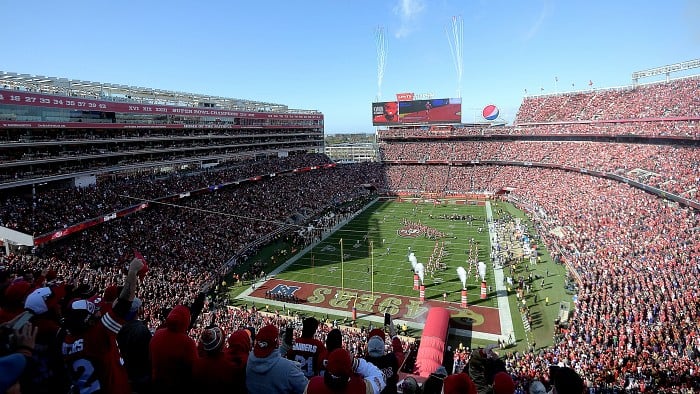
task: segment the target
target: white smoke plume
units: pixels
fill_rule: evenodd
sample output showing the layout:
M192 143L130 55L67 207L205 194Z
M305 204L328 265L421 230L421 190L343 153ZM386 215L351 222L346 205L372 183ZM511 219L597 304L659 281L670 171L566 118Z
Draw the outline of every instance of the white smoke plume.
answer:
M416 271L417 259L414 253L412 252L411 252L408 257L408 259L412 266L412 268L414 271L414 272Z
M420 281L422 285L424 282L424 267L422 263L416 263L415 269L417 274L419 275Z
M478 264L478 270L479 274L483 282L485 280L486 270L486 265L483 261L479 261Z
M461 288L466 289L467 272L466 271L464 267L460 266L457 269L457 273L459 278L461 282L463 287Z

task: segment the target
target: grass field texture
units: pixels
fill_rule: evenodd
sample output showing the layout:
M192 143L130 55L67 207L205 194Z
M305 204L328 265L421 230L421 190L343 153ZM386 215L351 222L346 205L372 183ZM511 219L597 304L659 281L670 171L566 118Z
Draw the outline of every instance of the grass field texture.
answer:
M477 277L475 264L467 278L468 304L489 307L498 307L493 272L489 255L490 247L485 206L456 204L452 201L440 204L387 200L379 200L322 241L278 275L278 279L335 287L363 294L374 292L418 298L418 291L413 289L413 270L408 258L409 252L413 252L419 262L426 265L435 250L443 248L444 252L441 260L446 269L425 273L424 280L426 300L443 301L460 303L462 284L457 274L457 267L462 266L469 272L469 250L472 249L472 261L485 261L487 268L486 281L491 290L486 300L480 299L481 279ZM541 261L535 267L525 263L516 265L514 277L527 276L532 272L544 279L544 287L541 280L534 281L525 299L533 319L531 331L525 331L518 307L522 301L517 299L513 290L508 294L517 350L525 349L535 342L537 349L550 345L560 300L570 301L572 296L564 291L565 268L552 262L547 251L540 247ZM504 215L512 215L527 224L533 239L534 233L526 216L509 203L491 203L494 218ZM290 246L280 242L267 248L254 258L264 260ZM448 340L456 346L458 342L465 343L465 339L452 337ZM432 240L425 236L425 230L438 235ZM231 291L233 297L241 291L240 287ZM472 342L470 338L468 343L475 347L482 344ZM504 274L509 275L510 269L505 269ZM278 258L274 264L281 264Z
M413 270L408 258L410 252L414 253L419 263L427 264L431 256L440 248L444 250L442 262L447 268L425 273L424 280L426 299L442 300L445 292L449 301L459 301L462 286L456 270L459 265L469 269L467 261L470 240L474 239L473 248L478 248L478 261L488 262L490 247L484 207L449 204L435 205L428 203L415 204L410 202L379 201L326 239L282 273L277 278L368 292L372 292L372 281L375 292L417 297L418 293L413 288ZM480 281L472 275L467 281L469 304L481 304L479 297ZM430 239L415 229L420 226L443 235ZM474 216L472 221L440 219L451 215ZM494 299L486 299L483 306L496 306ZM487 274L487 283L492 285L493 277Z

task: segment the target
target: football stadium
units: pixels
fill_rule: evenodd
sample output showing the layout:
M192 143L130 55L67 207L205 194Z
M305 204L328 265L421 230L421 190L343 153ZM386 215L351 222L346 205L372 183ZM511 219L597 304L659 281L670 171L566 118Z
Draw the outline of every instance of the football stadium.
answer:
M524 96L512 125L501 121L497 105L485 105L480 122L462 123L462 98L435 98L405 92L366 104L376 132L379 162L337 163L324 154L325 113L271 102L5 71L0 72L0 293L2 390L19 386L26 393L69 392L251 392L350 392L355 383L372 393L533 393L552 388L559 393L688 393L700 391L698 317L700 257L700 75L676 76L675 72L700 67L700 59L634 72L629 85ZM293 360L283 368L292 388L282 389L282 378L261 374L252 364L271 357ZM666 75L665 81L645 82L652 75Z

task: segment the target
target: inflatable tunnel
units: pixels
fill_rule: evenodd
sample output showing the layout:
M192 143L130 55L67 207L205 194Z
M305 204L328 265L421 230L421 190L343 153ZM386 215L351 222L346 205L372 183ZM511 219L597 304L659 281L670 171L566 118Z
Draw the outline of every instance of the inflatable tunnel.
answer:
M449 323L450 314L445 308L439 307L434 307L429 310L417 355L416 362L416 373L422 377L427 377L442 365Z

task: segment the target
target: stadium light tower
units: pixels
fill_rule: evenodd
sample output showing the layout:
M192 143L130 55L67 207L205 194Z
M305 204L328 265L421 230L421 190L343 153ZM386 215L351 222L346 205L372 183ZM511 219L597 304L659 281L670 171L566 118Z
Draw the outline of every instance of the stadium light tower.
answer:
M463 20L461 16L453 16L450 23L445 29L453 60L457 73L457 97L461 99L461 87L463 71Z
M375 37L376 39L377 61L377 82L378 86L377 97L377 101L380 101L381 97L381 91L386 61L388 46L384 26L379 26L376 31Z

